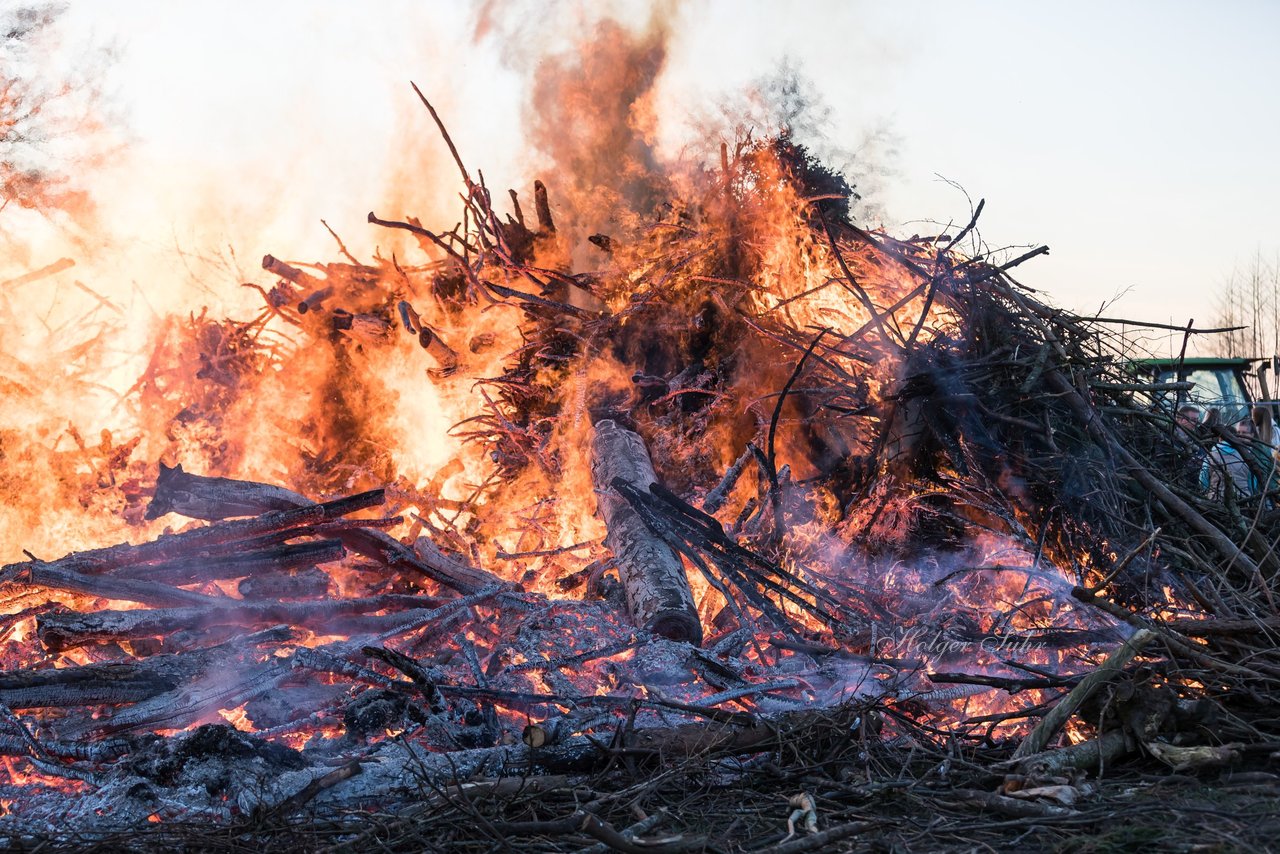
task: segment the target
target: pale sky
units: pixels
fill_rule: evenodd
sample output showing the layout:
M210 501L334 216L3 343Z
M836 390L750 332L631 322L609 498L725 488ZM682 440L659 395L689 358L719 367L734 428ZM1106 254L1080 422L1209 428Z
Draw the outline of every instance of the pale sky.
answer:
M929 231L923 220L968 220L969 204L953 182L987 203L981 232L992 245L1049 244L1052 253L1023 267L1019 278L1065 307L1087 311L1124 292L1112 313L1177 323L1210 321L1213 290L1257 253L1274 262L1280 254L1280 95L1280 2L1022 2L767 3L738 1L662 4L673 34L661 90L666 139L679 139L687 116L705 115L787 59L809 79L830 112L826 142L859 153L873 221L899 232ZM383 238L363 218L386 203L395 215L448 216L457 187L407 82L411 78L436 102L470 165L484 169L490 185L526 187L533 176L519 127L536 54L582 34L590 5L496 2L491 12L502 35L474 41L477 11L471 4L422 2L141 2L73 1L63 23L63 48L78 56L90 45L113 44L117 59L102 71L128 141L114 167L89 180L104 213L98 241L100 290L111 269L151 291L193 270L177 253L224 256L230 246L247 274L265 252L300 260L331 260L335 254L321 217L363 252ZM642 21L654 7L635 3L614 5ZM208 272L205 287L223 286Z

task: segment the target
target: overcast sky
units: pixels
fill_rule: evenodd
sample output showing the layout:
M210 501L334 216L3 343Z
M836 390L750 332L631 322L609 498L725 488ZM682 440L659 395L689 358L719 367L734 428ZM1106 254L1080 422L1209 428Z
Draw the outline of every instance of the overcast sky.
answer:
M924 220L966 220L970 205L956 185L987 202L981 231L992 245L1047 243L1052 253L1025 266L1019 278L1067 307L1087 311L1124 292L1115 312L1169 322L1210 321L1213 291L1259 252L1272 264L1280 253L1280 96L1280 2L1015 2L773 3L733 1L663 5L673 35L661 89L666 139L678 139L687 116L705 115L786 59L801 71L828 108L827 144L856 152L872 225L925 232ZM586 32L586 7L525 2L488 7L498 33L476 41L477 8L466 4L391 2L112 2L73 3L63 22L63 46L80 53L89 44L114 44L116 59L102 71L127 140L114 168L92 179L115 244L130 243L134 278L191 269L172 252L235 251L238 257L332 258L332 245L317 221L323 217L355 246L370 248L379 238L363 221L394 186L396 215L453 203L453 175L439 171L438 139L428 134L407 80L414 79L442 110L470 164L485 168L491 184L527 186L529 163L520 130L521 109L536 56ZM654 7L624 3L624 15L642 21Z

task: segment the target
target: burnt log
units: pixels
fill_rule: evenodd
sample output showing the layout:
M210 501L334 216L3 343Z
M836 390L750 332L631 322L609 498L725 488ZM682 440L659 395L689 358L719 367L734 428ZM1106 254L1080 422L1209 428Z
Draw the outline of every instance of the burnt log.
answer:
M545 236L553 235L557 232L550 208L547 190L542 181L536 179L534 183L535 195L535 211L540 235Z
M50 589L72 592L99 598L129 601L154 606L215 606L221 603L235 601L224 597L212 596L150 581L88 575L56 565L35 561L7 579Z
M296 571L274 571L242 578L237 585L237 591L247 600L270 600L312 598L321 598L327 595L332 585L331 575L317 567L312 566Z
M390 594L365 598L294 602L236 602L222 607L200 608L173 608L119 611L105 610L86 613L63 611L42 615L36 621L37 635L51 654L94 642L166 635L181 630L228 626L248 627L277 624L322 629L335 617L352 614L363 614L386 610L396 611L437 607L442 601L426 597Z
M157 564L124 567L111 573L111 577L159 581L172 584L189 584L217 580L252 577L285 572L340 560L345 556L345 549L340 541L334 538L279 546L241 554L183 559Z
M475 593L493 584L506 584L495 576L460 559L447 554L425 538L420 538L413 549L381 531L354 528L332 531L349 550L382 563L391 568L409 572L415 580L427 578L465 595Z
M669 638L701 644L702 630L684 566L676 552L650 529L632 506L612 485L617 479L646 492L657 478L642 437L607 419L596 423L592 444L592 470L600 511L609 530L605 541L615 556L631 617L641 628Z
M219 720L217 713L220 709L231 709L279 688L291 676L291 667L286 661L271 659L264 663L256 663L248 655L227 663L227 667L207 672L191 682L118 711L114 716L93 720L81 720L59 729L58 735L67 740L79 740L91 737L148 729L183 729L195 723L207 723Z
M60 668L24 669L0 672L0 703L11 709L54 708L102 704L113 705L138 702L169 692L203 673L221 668L256 643L284 641L289 633L286 629L275 628L247 637L241 637L219 645L177 654L160 654L141 660Z
M185 472L180 464L170 467L161 462L154 495L147 509L145 518L151 520L172 512L191 518L213 521L241 516L254 516L270 511L292 509L313 503L304 496L284 488L267 484L216 477L206 477Z
M464 594L470 594L499 581L497 577L462 560L448 555L427 540L421 538L413 549L383 532L356 527L340 527L328 532L337 537L345 548L360 555L371 558L391 568L409 572L415 580L429 579ZM300 494L262 484L218 478L203 478L184 473L177 482L181 484L215 482L214 486L189 493L199 497L188 505L192 511L203 514L197 518L221 518L249 507L261 512L272 508L277 501L297 501L292 512L301 512L317 506ZM317 533L318 529L310 522L304 532ZM263 503L254 505L259 498Z
M142 663L113 663L62 668L12 670L0 673L0 702L11 709L58 708L87 705L133 703L170 691L179 685L191 673L189 665L176 664L180 656L166 655L153 657Z
M161 536L155 540L137 545L127 543L73 553L51 562L33 560L7 565L0 569L0 580L8 580L39 567L70 570L82 573L103 573L126 566L161 562L200 555L203 550L221 547L229 543L257 538L331 521L351 513L385 503L385 490L378 489L331 501L287 510L272 511L252 518L228 521L189 531Z

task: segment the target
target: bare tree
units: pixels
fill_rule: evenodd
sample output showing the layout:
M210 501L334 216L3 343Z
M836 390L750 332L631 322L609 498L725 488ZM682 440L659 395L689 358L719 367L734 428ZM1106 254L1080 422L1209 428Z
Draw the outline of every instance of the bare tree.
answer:
M1268 356L1280 352L1280 263L1266 263L1259 250L1245 269L1235 268L1215 299L1215 326L1226 327L1243 326L1241 330L1214 336L1211 346L1213 355L1228 357L1251 357Z
M58 213L81 214L88 211L88 199L75 180L76 169L105 157L108 141L101 131L103 115L100 81L100 64L110 58L109 52L83 51L68 67L57 68L53 61L56 23L62 7L48 2L0 7L0 212L13 207L48 216ZM5 222L0 218L0 235L4 234Z

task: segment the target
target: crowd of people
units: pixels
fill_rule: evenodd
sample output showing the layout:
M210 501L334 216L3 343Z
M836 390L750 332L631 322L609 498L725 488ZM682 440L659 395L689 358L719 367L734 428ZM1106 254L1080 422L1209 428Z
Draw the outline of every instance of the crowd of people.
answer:
M1200 491L1216 499L1241 499L1259 495L1269 507L1268 493L1280 486L1280 448L1276 444L1280 431L1273 430L1267 413L1257 408L1233 424L1223 424L1217 411L1211 410L1207 413L1195 404L1183 404L1177 411L1176 419L1181 437L1192 449L1192 464L1197 470Z

